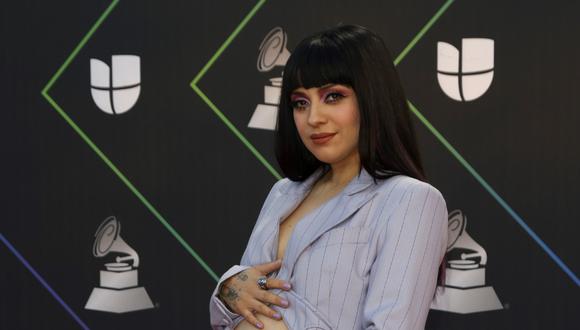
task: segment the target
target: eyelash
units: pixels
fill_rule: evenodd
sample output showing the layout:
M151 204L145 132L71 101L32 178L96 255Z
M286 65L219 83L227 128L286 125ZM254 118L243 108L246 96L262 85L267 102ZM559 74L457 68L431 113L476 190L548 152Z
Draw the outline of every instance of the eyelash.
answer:
M304 103L308 102L303 99L299 99L299 100L292 101L291 104L292 109L296 110L300 110L304 108L305 108L306 105ZM326 96L327 101L330 96L334 96L334 99L328 102L329 103L335 103L339 101L343 98L344 98L344 95L338 92L329 92Z

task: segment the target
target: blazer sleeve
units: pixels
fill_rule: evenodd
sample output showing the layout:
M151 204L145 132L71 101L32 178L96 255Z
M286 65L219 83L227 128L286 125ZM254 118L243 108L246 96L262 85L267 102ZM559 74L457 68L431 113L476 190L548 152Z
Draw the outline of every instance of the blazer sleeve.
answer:
M275 183L271 189L261 209L257 220L242 258L241 265L234 265L223 274L215 287L211 297L210 298L209 308L210 316L210 323L213 329L232 329L243 320L242 316L231 311L229 309L218 297L221 286L223 282L236 274L252 266L244 264L247 263L248 248L252 242L251 238L258 224L269 207L279 188L283 181L288 179L282 179Z
M396 209L378 222L383 226L377 231L376 248L376 257L370 269L369 284L363 311L363 324L365 329L424 329L427 316L435 291L439 266L445 253L447 244L447 211L446 204L440 192L429 184L414 180L406 189Z

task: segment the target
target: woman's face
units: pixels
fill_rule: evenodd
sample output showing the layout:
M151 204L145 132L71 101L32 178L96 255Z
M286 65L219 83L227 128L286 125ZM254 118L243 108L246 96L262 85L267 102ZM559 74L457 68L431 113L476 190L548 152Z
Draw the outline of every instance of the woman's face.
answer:
M358 160L359 112L357 98L353 89L346 85L334 84L329 84L316 88L298 88L291 93L291 102L295 124L302 141L309 151L320 161L332 165L355 158Z

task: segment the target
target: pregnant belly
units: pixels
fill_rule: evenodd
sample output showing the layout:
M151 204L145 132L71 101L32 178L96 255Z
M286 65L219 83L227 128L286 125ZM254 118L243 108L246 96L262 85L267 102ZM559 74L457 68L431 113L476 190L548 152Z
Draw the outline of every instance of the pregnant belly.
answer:
M288 330L288 329L284 322L279 320L275 320L265 316L261 315L256 315L259 321L264 324L263 330ZM257 330L259 329L245 320L236 326L235 330Z

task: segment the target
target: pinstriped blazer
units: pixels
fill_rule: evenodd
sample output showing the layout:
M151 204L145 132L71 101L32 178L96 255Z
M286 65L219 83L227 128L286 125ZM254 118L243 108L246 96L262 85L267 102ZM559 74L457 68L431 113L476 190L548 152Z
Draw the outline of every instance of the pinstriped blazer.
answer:
M427 183L402 175L375 181L363 168L340 193L303 217L294 228L288 243L280 270L272 275L293 284L291 291L271 290L290 302L289 308L271 307L283 315L283 319L289 329L423 329L435 289L438 267L445 253L447 242L447 211L445 202L440 192ZM223 274L210 299L210 318L213 329L234 329L243 319L240 315L230 312L217 297L219 287L224 280L252 265L270 262L276 259L278 243L279 225L301 202L319 177L324 174L321 167L303 182L293 182L286 178L279 181L272 187L261 210L240 263Z

